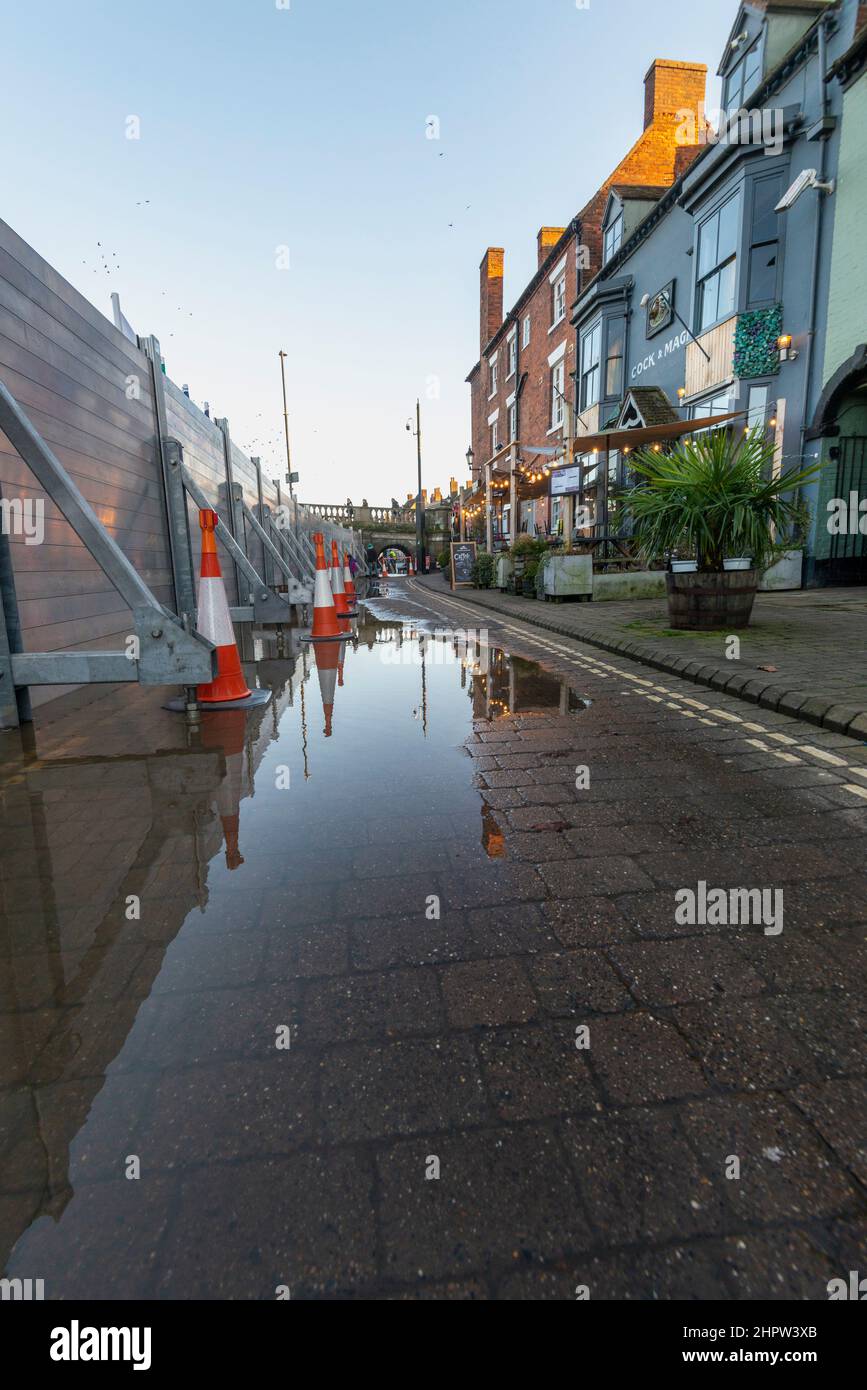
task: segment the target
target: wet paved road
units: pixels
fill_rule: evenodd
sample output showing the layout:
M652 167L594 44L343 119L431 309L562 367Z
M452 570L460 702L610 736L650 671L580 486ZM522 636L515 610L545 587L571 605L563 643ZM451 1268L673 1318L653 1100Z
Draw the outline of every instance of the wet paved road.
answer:
M1 736L3 928L0 949L0 1247L6 1274L45 1279L48 1298L273 1298L281 1285L297 1297L572 1298L580 1284L595 1298L825 1298L827 1280L864 1266L867 1225L865 1002L867 747L506 621L406 581L391 581L347 651L330 725L323 733L330 683L300 658L259 667L276 692L271 708L240 719L209 716L196 739L142 691L37 726L35 749ZM676 920L676 893L698 886L782 890L784 930ZM429 635L475 622L493 646Z

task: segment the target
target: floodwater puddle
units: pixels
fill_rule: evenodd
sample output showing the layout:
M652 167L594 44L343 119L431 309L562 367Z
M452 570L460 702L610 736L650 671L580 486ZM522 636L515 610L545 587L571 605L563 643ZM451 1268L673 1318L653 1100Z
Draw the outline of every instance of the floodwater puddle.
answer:
M415 956L399 938L424 928L426 898L442 890L447 908L485 903L485 874L508 871L504 831L475 779L464 745L474 731L515 715L533 719L579 712L585 704L566 681L477 639L364 615L345 640L312 650L293 638L255 637L247 670L273 694L267 707L206 712L197 728L162 708L158 692L125 688L76 709L74 700L51 702L28 730L0 735L0 1267L10 1277L45 1278L45 1298L267 1297L293 1270L326 1268L328 1236L296 1230L309 1199L307 1169L334 1183L337 1222L350 1221L353 1183L339 1176L346 1160L318 1097L318 1071L331 1050L378 1032L387 1033L392 1001L371 1002L371 971L399 969ZM284 1254L268 1253L279 1226Z

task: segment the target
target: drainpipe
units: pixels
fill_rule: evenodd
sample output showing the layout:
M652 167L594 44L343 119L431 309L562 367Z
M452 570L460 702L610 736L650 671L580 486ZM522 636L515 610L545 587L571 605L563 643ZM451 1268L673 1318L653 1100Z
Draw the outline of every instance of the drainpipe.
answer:
M825 194L817 189L810 288L808 331L804 377L803 412L799 436L799 463L803 467L808 423L808 411L812 410L811 398L815 355L816 317L818 298L819 259L821 250ZM821 117L828 114L829 102L825 78L827 70L826 20L822 18L818 33L818 53L819 111ZM820 138L818 179L820 183L826 182L826 138Z
M825 194L817 189L810 287L808 330L804 376L804 408L800 433L799 456L802 464L808 424L808 412L811 408L811 396L815 353L816 319L818 295L819 261L821 247ZM818 31L819 109L821 117L827 115L829 103L825 78L827 67L826 22L823 18ZM826 182L826 139L820 138L818 181Z

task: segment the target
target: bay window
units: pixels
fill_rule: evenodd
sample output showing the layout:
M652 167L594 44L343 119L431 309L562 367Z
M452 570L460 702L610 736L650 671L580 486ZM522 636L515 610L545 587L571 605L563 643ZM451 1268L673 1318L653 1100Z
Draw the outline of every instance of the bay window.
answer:
M698 240L697 331L701 332L726 318L734 312L735 302L740 199L736 193L700 226Z
M581 351L580 406L582 411L599 401L601 365L601 321L582 335Z

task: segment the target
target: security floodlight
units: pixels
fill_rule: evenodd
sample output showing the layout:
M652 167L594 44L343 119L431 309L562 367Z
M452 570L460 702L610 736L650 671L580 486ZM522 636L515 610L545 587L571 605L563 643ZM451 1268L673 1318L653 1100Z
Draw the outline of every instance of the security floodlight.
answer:
M747 30L744 30L731 40L730 46L733 50L738 48L743 42L745 42L749 35Z
M775 207L775 212L781 213L790 209L805 190L809 188L813 188L826 193L833 193L835 186L835 181L824 182L820 181L816 169L806 169L801 172Z

